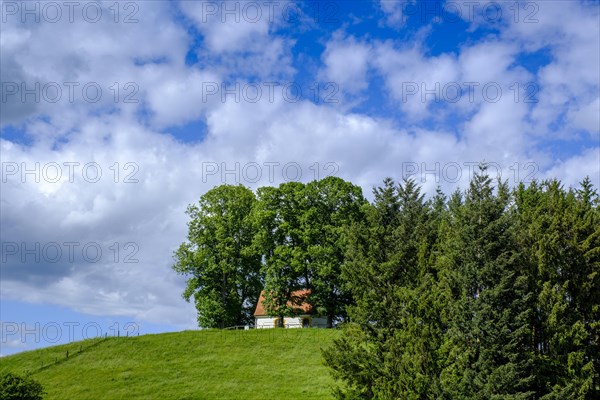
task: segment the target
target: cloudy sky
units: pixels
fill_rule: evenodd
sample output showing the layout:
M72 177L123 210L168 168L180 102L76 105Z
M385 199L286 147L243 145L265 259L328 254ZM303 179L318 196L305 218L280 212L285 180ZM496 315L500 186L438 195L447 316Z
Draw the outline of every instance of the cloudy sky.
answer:
M0 287L1 355L100 334L158 332L196 328L195 308L181 298L185 279L171 271L172 252L186 238L186 207L219 183L241 183L252 188L294 180L306 181L333 174L361 185L366 195L388 175L397 179L412 176L430 193L439 184L446 192L466 185L475 165L482 161L512 185L553 176L572 186L588 175L600 187L600 9L598 1L388 1L384 0L304 1L108 1L93 2L33 1L0 1L1 9L1 222L2 257Z

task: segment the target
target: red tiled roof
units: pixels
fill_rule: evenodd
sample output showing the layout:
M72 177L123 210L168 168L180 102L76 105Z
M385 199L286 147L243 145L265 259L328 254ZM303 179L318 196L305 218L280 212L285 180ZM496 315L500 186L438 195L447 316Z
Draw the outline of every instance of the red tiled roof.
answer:
M264 289L260 294L256 309L253 316L267 316L263 302L265 301L264 294ZM290 307L293 307L297 309L301 309L303 314L311 314L313 310L310 304L304 301L301 305L294 304L290 301L286 304ZM303 289L292 292L292 297L303 298L307 298L310 294L310 290L306 289Z

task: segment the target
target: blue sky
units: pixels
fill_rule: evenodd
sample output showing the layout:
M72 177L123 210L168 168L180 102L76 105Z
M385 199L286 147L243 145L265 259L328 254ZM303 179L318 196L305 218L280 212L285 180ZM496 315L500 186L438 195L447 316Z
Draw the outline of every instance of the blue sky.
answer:
M241 183L252 188L292 180L307 181L333 174L361 185L366 195L387 176L399 179L411 175L431 194L438 185L447 191L465 187L475 164L486 160L511 184L552 177L574 186L587 175L600 187L600 12L599 1L323 1L232 1L81 2L73 10L61 2L1 1L1 69L0 154L2 166L0 229L2 246L0 286L1 356L79 338L98 330L105 333L135 329L139 334L197 328L194 307L180 298L186 279L171 272L172 253L186 237L186 206L220 183Z

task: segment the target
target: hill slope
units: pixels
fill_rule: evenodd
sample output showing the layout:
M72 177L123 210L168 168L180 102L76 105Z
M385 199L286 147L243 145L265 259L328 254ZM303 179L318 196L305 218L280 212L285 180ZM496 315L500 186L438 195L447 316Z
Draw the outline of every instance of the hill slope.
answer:
M47 392L45 399L257 399L330 399L331 379L326 368L322 365L320 348L327 346L338 333L334 330L302 329L270 329L243 331L189 331L123 338L94 339L22 353L0 359L0 369L22 374L28 371L42 384Z

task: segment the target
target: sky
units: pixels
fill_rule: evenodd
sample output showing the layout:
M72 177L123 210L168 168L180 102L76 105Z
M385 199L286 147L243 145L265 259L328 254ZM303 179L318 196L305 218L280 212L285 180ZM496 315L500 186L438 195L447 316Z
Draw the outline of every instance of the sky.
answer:
M385 0L303 1L10 1L1 1L0 33L0 137L1 179L0 356L99 335L135 335L197 328L195 307L181 298L186 279L172 271L173 252L187 237L185 208L214 186L226 183L257 187L291 181L305 182L334 175L360 185L368 198L385 177L414 179L430 194L439 186L446 192L465 188L478 163L488 162L490 173L514 185L553 177L572 187L589 175L596 188L600 187L600 6L598 1L561 0L493 2L479 1L389 1Z

